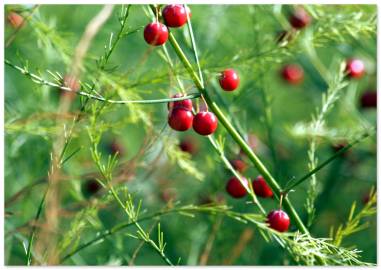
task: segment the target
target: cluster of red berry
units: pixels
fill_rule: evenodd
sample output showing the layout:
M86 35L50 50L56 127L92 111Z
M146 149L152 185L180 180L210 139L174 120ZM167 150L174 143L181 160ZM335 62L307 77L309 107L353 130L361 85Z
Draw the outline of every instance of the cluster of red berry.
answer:
M274 210L269 213L267 217L267 221L270 227L280 232L283 232L288 230L290 223L289 217L288 217L287 213L280 209L278 210ZM228 181L226 187L226 191L234 198L244 198L247 194L247 189L249 186L248 180L244 177L242 177L245 186L243 186L237 177L231 177ZM260 174L256 179L252 181L252 185L254 192L258 197L265 198L273 198L273 192L264 179Z
M303 29L311 23L311 19L307 12L303 8L299 8L291 14L289 18L289 22L292 27L292 31L282 31L278 34L277 39L278 43L285 40L290 41L294 36L294 32ZM303 68L299 65L294 63L285 65L281 70L281 77L288 83L294 85L300 84L304 78L304 73ZM349 78L356 79L360 79L365 73L365 67L364 62L360 59L351 58L347 60L346 67L346 73ZM362 108L377 108L377 96L376 91L369 90L363 93L360 99L360 104Z
M169 112L168 117L168 123L171 128L177 131L186 131L192 126L195 131L199 134L205 136L214 133L217 128L218 124L217 119L213 112L205 111L200 111L194 116L192 112L193 107L191 99L186 100L178 101L168 103L168 108ZM238 88L240 80L238 74L232 69L225 69L220 75L219 82L222 89L226 91L233 91ZM172 97L175 98L182 97L182 94L177 94Z
M188 16L191 17L191 13L190 9L184 7L184 5L176 4L172 4L165 7L162 12L162 17L164 18L165 24L160 23L159 21L153 22L147 25L144 30L144 38L147 43L154 46L158 46L162 45L167 41L169 34L167 27L177 28L183 26L187 21Z
M289 215L280 209L278 210L274 210L269 213L267 217L270 227L280 232L287 231L290 224ZM244 198L247 194L247 189L249 186L248 178L242 177L242 179L246 188L243 186L237 177L231 177L228 181L226 185L226 191L234 198ZM274 196L273 192L264 179L260 174L256 179L252 181L252 185L254 193L259 197L264 198L271 198ZM230 161L234 169L240 173L242 173L247 169L247 165L243 160L239 159L235 159Z
M291 14L289 18L289 22L292 27L292 31L290 33L287 31L283 31L279 34L278 39L278 43L286 38L289 40L294 36L294 32L300 30L304 28L311 23L311 19L307 12L302 8L298 8ZM304 73L303 69L300 65L293 63L295 64L288 64L283 67L281 71L281 75L284 80L288 83L294 85L300 84L304 78Z
M191 99L176 101L168 103L168 123L171 128L177 131L186 131L192 127L197 133L205 136L214 133L218 124L216 116L212 112L206 111L201 111L194 115L192 114L193 106ZM144 34L144 39L148 44L156 46L162 45L168 40L168 27L181 27L186 23L188 17L186 13L191 17L191 12L182 5L168 5L162 10L162 15L165 21L165 25L157 21L149 24L145 27ZM240 79L236 71L232 69L227 69L220 73L219 84L224 91L233 91L237 89L240 83ZM281 232L286 231L289 226L289 219L287 214L281 210L276 210L269 213L268 220L270 227ZM228 182L226 188L227 192L234 198L241 198L247 195L247 191L236 177L232 177ZM254 191L258 196L264 198L273 197L273 193L271 189L264 180L262 176L258 176L252 183ZM234 167L242 172L245 166L244 162L240 160L235 160ZM173 98L183 97L183 94L175 94ZM248 182L246 178L243 179L248 187Z
M199 112L194 116L192 111L193 107L191 99L186 100L178 101L168 103L169 114L168 115L168 123L171 128L177 131L186 131L192 126L195 131L199 134L204 136L212 134L216 130L218 123L216 116L212 112L206 111ZM184 96L181 94L177 94L173 96L174 98Z

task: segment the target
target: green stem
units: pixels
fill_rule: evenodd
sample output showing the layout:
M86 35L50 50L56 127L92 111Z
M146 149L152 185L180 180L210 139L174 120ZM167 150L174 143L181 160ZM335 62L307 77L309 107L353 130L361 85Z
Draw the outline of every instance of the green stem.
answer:
M31 233L29 238L27 252L27 266L30 266L32 262L32 258L31 257L33 241L35 236L36 226L36 224L33 224ZM43 197L40 202L34 221L36 223L38 220L41 214L45 200L48 189L46 189L46 190Z
M322 163L316 167L304 176L282 191L285 195L287 193L294 188L299 185L306 180L316 173L330 163L343 153L345 152L355 145L371 135L371 134L367 132L351 143L344 147L338 151L332 156Z
M263 215L266 216L266 211L258 200L257 197L254 192L251 185L249 184L250 186L247 186L242 177L233 167L229 161L224 154L222 150L217 144L215 140L212 136L208 136L209 139L212 145L216 151L220 156L220 157L224 163L228 170L230 170L235 177L239 180L241 184L252 199L253 203L257 206Z
M198 89L203 96L210 109L213 111L218 119L226 129L231 136L246 154L253 163L259 172L266 180L274 192L277 198L279 199L281 195L281 188L264 165L247 144L228 120L215 102L210 98L206 90L197 76L190 63L172 34L171 32L169 35L169 40L175 51L178 56L188 72L195 84ZM291 217L295 224L301 232L305 234L310 234L287 197L283 199L283 203L284 207Z
M174 101L179 101L189 99L194 99L199 98L201 94L197 93L193 93L186 95L182 97L172 98L157 99L151 100L115 100L107 99L103 97L91 94L81 91L75 91L68 87L63 86L59 84L48 81L37 75L29 72L29 71L21 67L15 65L9 61L5 59L5 64L19 71L31 79L36 83L41 85L45 85L60 89L68 92L72 92L78 95L84 96L88 98L113 104L149 104L166 103Z
M190 205L191 206L183 206L175 208L163 210L157 212L139 219L134 222L134 221L119 224L115 226L109 230L104 231L104 232L93 239L83 244L73 251L66 255L61 259L61 263L65 261L82 250L94 244L99 241L120 231L135 224L135 223L140 223L145 221L150 220L156 217L160 217L164 215L181 212L210 212L212 213L225 211L227 209L221 208L214 208L211 206L202 207Z
M164 261L166 263L171 266L173 266L173 264L161 249L157 246L155 242L154 242L150 239L142 239L146 242L157 252ZM130 218L132 218L131 217L128 211L125 206L116 193L114 189L110 183L109 188L113 196L121 207L122 207ZM138 222L134 217L132 220L132 224L136 226L138 230L139 231L140 231L142 235L145 235L145 232Z

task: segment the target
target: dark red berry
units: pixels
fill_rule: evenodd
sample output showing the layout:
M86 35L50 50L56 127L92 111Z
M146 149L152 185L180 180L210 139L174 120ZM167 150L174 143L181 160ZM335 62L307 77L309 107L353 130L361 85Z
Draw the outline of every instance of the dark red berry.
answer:
M369 90L365 92L364 92L361 97L360 102L361 107L364 108L377 108L377 92L373 90Z
M310 24L311 19L308 13L302 8L298 8L292 13L289 19L290 24L296 29L301 29L305 27L309 24Z
M217 128L218 122L216 116L211 112L206 112L205 111L197 113L193 120L193 129L198 133L202 135L209 135L215 132L216 128Z
M281 74L284 80L289 83L294 85L298 84L302 82L304 77L304 72L302 68L299 65L295 64L289 64L285 66L284 66L281 72Z
M247 192L243 185L241 183L238 178L234 177L233 177L229 179L226 186L226 190L232 197L237 198L241 198L245 196L246 196ZM242 177L243 182L245 183L246 187L248 187L248 181L246 178Z
M362 199L362 203L365 205L368 204L368 203L370 199L369 193L368 193L364 195L363 195Z
M281 210L274 210L270 212L267 217L267 221L269 225L271 228L280 232L284 232L288 230L290 224L290 220L286 212L285 212Z
M260 197L265 198L273 197L273 193L271 189L268 185L264 179L260 174L252 183L253 188L256 195Z
M237 169L237 171L242 173L243 172L247 169L247 165L244 161L239 159L235 159L235 160L230 161L231 164L236 171Z
M187 99L185 100L170 102L167 104L168 110L170 110L174 108L179 107L190 110L192 110L193 106L192 105L192 101L191 99ZM172 98L176 98L183 97L184 95L180 93L173 95Z
M184 25L187 21L187 16L186 12L188 11L189 17L191 17L191 13L189 8L186 9L183 4L170 4L165 7L162 12L162 15L164 19L165 23L168 27L180 27Z
M147 25L144 30L144 38L147 43L151 45L157 46L162 45L167 41L168 37L168 30L166 26L165 25L158 22L154 22Z
M192 125L193 119L194 118L192 112L189 110L181 108L175 108L169 112L168 121L168 123L172 129L179 131L185 131L189 129Z
M360 78L364 75L365 71L365 66L362 60L358 59L348 59L346 65L346 71L349 77L352 78Z
M186 152L192 155L196 154L198 149L197 145L195 141L189 137L186 137L181 140L179 145L180 149L184 152Z
M167 188L163 190L162 191L160 194L161 199L165 202L167 202L172 201L176 199L176 192L172 189Z
M339 151L348 145L349 144L345 141L340 141L342 142L337 142L332 144L331 147L333 152L335 153ZM345 157L350 153L350 149L348 149L348 150L342 153L341 155Z
M87 179L83 184L81 190L82 188L82 192L85 197L88 198L91 196L95 195L97 193L102 189L102 185L95 179Z
M239 85L240 81L239 77L235 70L231 69L227 69L223 71L220 76L219 81L221 88L226 91L232 91L236 89Z
M116 139L112 141L109 145L109 151L112 155L116 155L114 154L118 153L118 156L123 156L124 154L124 148L122 144L118 141Z
M24 18L19 14L15 12L10 12L7 17L8 21L12 27L16 29L22 27L22 26L24 23Z

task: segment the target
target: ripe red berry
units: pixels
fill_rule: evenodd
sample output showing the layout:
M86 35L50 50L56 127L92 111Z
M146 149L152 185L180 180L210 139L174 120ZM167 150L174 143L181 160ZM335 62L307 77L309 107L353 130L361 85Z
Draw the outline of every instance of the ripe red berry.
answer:
M269 225L271 228L280 232L284 232L288 230L290 224L290 220L286 212L285 212L281 210L274 210L270 212L267 217L267 221Z
M24 23L24 18L22 16L15 12L10 12L7 17L8 21L12 27L16 29L21 27Z
M365 66L362 60L358 59L348 59L346 65L346 71L349 77L352 78L360 78L364 75L365 71Z
M168 121L168 123L172 129L179 131L185 131L189 129L192 125L193 119L193 115L191 111L186 109L180 108L175 108L169 112Z
M191 13L189 8L186 9L183 4L170 4L165 7L162 12L162 15L164 19L165 23L168 27L180 27L184 25L187 21L187 16L186 12L188 12L189 16L190 17L191 17Z
M232 197L237 198L241 198L245 196L246 196L247 192L243 185L241 183L238 178L234 177L233 177L229 179L226 186L226 190ZM247 187L248 187L248 181L247 179L243 177L242 179Z
M102 186L97 180L93 179L87 179L83 184L81 188L84 197L88 198L97 193L102 189Z
M237 169L237 171L242 173L243 172L247 169L247 165L244 161L239 159L235 159L235 160L230 161L231 164L236 171Z
M290 24L296 29L301 29L305 27L309 24L310 24L311 19L307 12L302 8L298 8L292 13L289 19Z
M158 22L154 22L147 25L144 30L144 38L147 43L151 45L157 46L162 45L167 41L168 37L168 30L166 26L165 25Z
M289 65L285 65L281 71L281 74L284 80L290 84L296 85L302 82L304 77L304 72L302 68L299 65L295 64L287 64Z
M168 110L170 110L174 108L180 107L185 109L192 110L193 106L192 105L192 101L191 99L187 99L185 100L170 102L167 104ZM184 96L183 94L179 93L174 95L173 94L172 98L176 98Z
M336 153L337 152L339 151L348 145L349 144L345 141L340 141L342 142L337 142L331 145L331 147L332 151ZM350 149L347 150L347 151L341 154L344 158L345 157L350 153Z
M255 194L260 197L267 198L269 197L273 197L273 193L271 189L268 185L264 179L260 174L252 183Z
M367 90L369 91L364 92L361 97L360 102L361 107L364 108L377 108L377 92L374 90Z
M197 113L193 120L193 129L198 133L205 136L214 133L217 127L218 123L216 116L211 112L206 112L205 111Z
M180 149L184 152L186 152L192 155L196 154L198 149L196 142L190 137L187 137L182 139L179 145Z
M232 91L236 89L239 85L240 81L239 77L235 70L231 69L227 69L223 71L220 76L219 81L221 88L226 91Z

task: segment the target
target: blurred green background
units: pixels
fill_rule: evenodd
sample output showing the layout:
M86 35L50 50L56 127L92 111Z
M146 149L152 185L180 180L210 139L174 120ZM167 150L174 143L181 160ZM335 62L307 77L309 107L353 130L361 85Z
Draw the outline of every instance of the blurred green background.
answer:
M367 74L359 80L350 80L326 119L326 128L319 139L317 158L322 162L334 153L331 146L339 142L350 142L365 126L376 126L376 108L362 109L359 101L362 94L369 89L376 90L376 21L371 20L377 13L375 5L338 5L304 6L313 19L311 25L297 33L288 44L276 43L277 32L290 29L287 16L295 6L267 5L190 5L192 12L192 25L208 90L229 116L239 123L244 134L256 138L255 151L283 186L294 177L299 178L308 172L308 132L297 124L309 123L328 86L316 68L311 49L330 73L337 73L334 63L354 57L363 59ZM253 205L227 196L224 185L231 176L208 140L191 130L181 133L173 131L167 126L167 104L109 106L101 115L104 131L101 141L101 151L106 155L114 153L110 144L114 141L123 151L119 163L126 167L125 174L118 175L121 186L126 185L136 200L142 199L142 211L153 213L168 204L199 204L209 200L221 200L238 212L253 212ZM25 265L25 247L38 206L46 189L52 146L71 124L73 115L80 107L79 97L75 98L68 111L61 115L58 111L62 97L58 89L37 84L5 64L5 264L10 265ZM126 28L132 32L121 38L104 71L97 69L96 60L104 54L104 47L109 44L110 32L116 34L119 28L118 17L122 6L114 6L112 14L93 39L81 67L80 80L108 93L118 89L115 99L151 99L168 97L178 92L179 88L160 48L151 48L143 39L143 28L153 20L146 6L132 5ZM198 265L212 234L214 239L206 264L265 265L295 264L276 242L267 243L253 226L215 215L196 214L194 218L172 213L159 219L166 243L166 253L175 262L181 257L180 265ZM53 81L47 70L63 75L70 73L76 48L89 22L103 7L98 5L54 5L28 6L6 5L5 16L14 11L28 19L5 50L5 58L18 66L27 66L31 72ZM57 250L65 255L77 245L93 238L97 233L126 220L125 214L106 195L88 196L82 191L88 175L96 169L91 157L87 127L89 123L85 116L75 127L68 153L82 147L62 168L60 176L60 212ZM316 237L329 237L329 229L346 222L352 204L355 200L361 209L363 198L376 183L376 136L372 135L317 173L317 214L310 231ZM130 228L80 252L63 263L70 265L128 265L141 241L127 236L135 230ZM361 251L362 261L376 263L376 216L366 218L369 227L345 239L343 246L355 246ZM217 78L219 72L226 68L235 68L241 77L240 90L230 93L220 91ZM278 73L288 63L298 63L304 70L304 81L299 85L287 85ZM306 220L305 203L309 184L307 180L289 195L301 217ZM162 259L144 244L134 260L134 265L162 265ZM188 93L198 92L168 43L167 49ZM216 134L225 139L225 153L230 160L240 157L238 147L220 124ZM193 61L188 30L184 28L171 29L188 57ZM198 146L194 155L183 153L177 145L185 139ZM15 34L15 28L6 20L5 25L5 43ZM267 211L276 208L279 204L273 199L261 199ZM252 179L259 174L244 156L249 168L243 175ZM271 130L273 141L269 141L265 112L271 110ZM147 230L157 223L151 220L143 223ZM238 255L233 254L240 242L244 245ZM32 254L36 264L42 263L38 254ZM272 159L271 146L275 149L277 163ZM151 145L141 154L142 147L151 141ZM264 92L270 100L267 105L263 98ZM247 243L240 238L249 234ZM168 202L168 196L176 197Z

